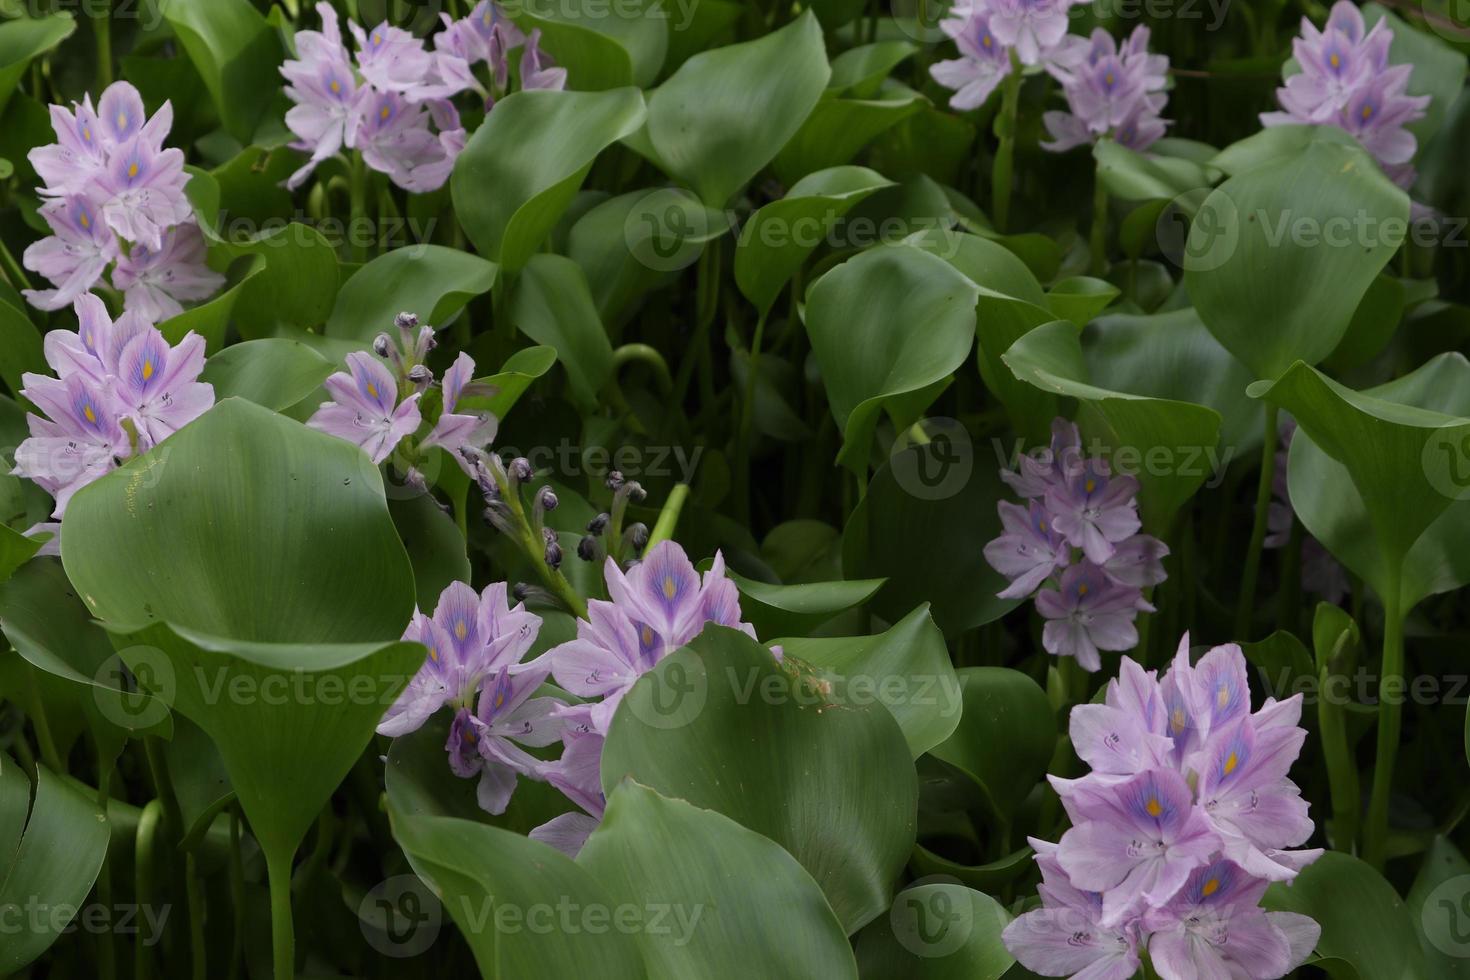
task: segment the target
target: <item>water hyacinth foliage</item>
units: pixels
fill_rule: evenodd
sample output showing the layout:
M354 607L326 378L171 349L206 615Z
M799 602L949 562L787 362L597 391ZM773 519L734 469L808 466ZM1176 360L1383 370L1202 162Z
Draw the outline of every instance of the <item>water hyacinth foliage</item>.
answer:
M1233 980L1437 980L1470 972L1465 586L1470 585L1469 23L1453 4L1091 4L1070 0L619 0L147 0L0 2L0 783L0 976L114 980L335 977Z

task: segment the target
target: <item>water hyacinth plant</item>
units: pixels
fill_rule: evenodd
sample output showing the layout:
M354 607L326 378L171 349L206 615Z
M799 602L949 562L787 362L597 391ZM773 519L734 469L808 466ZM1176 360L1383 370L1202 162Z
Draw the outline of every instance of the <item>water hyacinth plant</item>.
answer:
M1463 151L1469 26L1451 4L1090 5L1066 0L689 3L103 0L0 5L0 422L9 434L0 487L0 976L118 980L293 977L1130 979L1453 978L1470 962L1462 651L1470 565L1470 300Z

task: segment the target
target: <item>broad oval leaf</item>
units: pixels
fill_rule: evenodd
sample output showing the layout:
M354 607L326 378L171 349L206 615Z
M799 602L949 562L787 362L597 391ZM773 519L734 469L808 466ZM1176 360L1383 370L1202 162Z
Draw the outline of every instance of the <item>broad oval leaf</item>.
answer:
M282 98L278 68L283 56L281 38L247 0L213 0L205 5L189 0L160 0L159 11L168 22L204 82L227 130L242 143L250 144L259 124Z
M494 263L465 252L441 246L419 245L395 249L366 264L342 285L324 332L330 337L354 340L366 345L392 325L394 315L400 312L414 312L423 323L442 326L458 314L470 300L489 291L495 284L497 269Z
M333 370L333 365L313 349L297 341L277 338L265 338L232 345L209 358L201 375L201 380L213 384L216 398L241 397L276 412L297 404L319 388L322 382Z
M1004 908L992 897L958 883L920 881L897 895L889 915L874 922L856 937L856 951L863 978L905 977L915 980L999 980L1016 962L1002 942L1001 935L1010 918Z
M578 404L589 409L595 408L599 393L611 376L613 365L611 344L581 268L575 261L560 255L542 254L532 256L516 280L510 306L510 314L517 327L533 340L556 350L557 358L566 370L572 396Z

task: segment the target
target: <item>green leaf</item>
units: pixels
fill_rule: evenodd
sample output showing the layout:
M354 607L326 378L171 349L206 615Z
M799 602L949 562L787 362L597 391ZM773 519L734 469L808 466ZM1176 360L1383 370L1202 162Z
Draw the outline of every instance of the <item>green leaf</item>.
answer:
M1295 365L1275 383L1257 382L1249 391L1290 411L1299 424L1289 455L1288 481L1293 507L1307 530L1383 597L1398 593L1404 612L1425 597L1470 583L1470 503L1470 454L1470 363L1459 353L1438 356L1403 378L1363 392L1350 390L1302 363Z
M256 255L265 261L259 276L240 286L241 295L230 312L242 336L251 339L270 336L282 328L301 330L316 328L326 321L337 295L341 272L335 248L317 229L298 222L291 222L286 226L246 240L230 241L214 246L233 256ZM205 231L216 242L222 242L213 232Z
M1002 358L1019 377L1043 389L1080 400L1079 425L1090 454L1093 438L1101 442L1114 473L1134 475L1140 483L1139 507L1146 526L1158 533L1164 533L1177 510L1193 495L1209 474L1206 453L1218 445L1222 417L1213 409L1188 402L1156 398L1103 388L1090 384L1076 326L1058 321L1038 327L1017 341Z
M1011 918L996 900L965 885L943 882L919 882L897 895L892 911L863 930L856 939L856 952L862 976L870 978L901 977L917 980L999 980L1015 962L1000 937Z
M245 813L273 866L287 859L329 796L366 746L384 710L423 660L422 647L397 641L414 607L412 571L389 517L378 472L355 446L238 399L229 398L146 454L85 488L72 499L63 531L66 572L88 607L116 636L121 655L144 685L206 731L217 745Z
M210 737L200 727L181 716L174 720L173 736L163 748L168 771L181 811L184 835L179 846L190 851L201 843L213 824L216 817L236 800L223 759Z
M784 198L761 207L744 223L733 260L736 281L743 295L762 312L768 311L782 289L806 260L831 234L837 222L849 209L879 189L893 183L874 171L861 167L842 166L811 173L792 186Z
M873 477L844 529L842 568L846 578L887 578L887 582L870 604L874 613L894 623L923 603L931 603L934 620L946 634L953 635L997 619L1018 605L1021 600L996 598L1008 583L989 566L976 542L990 541L1001 533L996 501L1010 498L994 467L981 460L978 470L970 444L945 438L897 450Z
M811 875L777 844L717 812L667 798L630 780L622 783L609 797L606 815L576 859L619 900L640 905L651 896L672 907L668 929L635 931L650 977L761 978L858 977L844 930ZM763 942L761 938L780 935L780 943Z
M944 638L925 607L919 607L880 635L836 638L792 638L780 640L787 664L812 669L833 704L860 704L871 700L883 704L893 715L902 730L914 759L950 737L960 721L962 706L959 686Z
M880 135L919 111L927 102L919 93L897 82L889 81L875 99L823 97L773 162L778 178L788 184L817 171L848 163L861 149Z
M819 626L839 614L865 603L884 584L881 579L803 583L787 585L769 583L747 578L728 570L726 575L734 581L740 593L743 618L755 627L758 635L767 637L785 634L806 632Z
M343 284L325 329L327 335L369 344L377 334L389 328L398 312L414 312L423 323L441 327L455 317L471 299L490 291L498 274L495 264L463 251L441 246L421 245L397 249L368 262Z
M42 336L35 325L24 312L13 307L7 303L0 303L0 376L13 394L17 396L23 384L21 377L25 372L50 373L44 356Z
M540 246L572 200L596 157L609 145L637 130L645 118L643 96L636 88L621 88L604 92L548 91L519 91L498 102L458 158L450 181L456 216L480 253L511 271L519 269Z
M494 387L497 393L484 398L476 397L462 398L460 404L464 411L489 411L500 419L504 419L511 409L533 382L545 375L556 362L556 352L552 347L538 346L519 350L507 360L498 373L480 380Z
M1373 281L1354 314L1342 339L1327 360L1326 367L1339 374L1366 365L1386 347L1400 323L1405 306L1406 290L1399 280L1388 274L1380 274Z
M1080 328L1085 326L1108 306L1122 292L1117 286L1103 280L1082 276L1068 278L1053 285L1046 298L1047 305L1056 316L1071 322Z
M885 40L848 49L831 59L831 75L828 85L828 92L848 95L859 99L870 98L877 93L882 83L896 66L919 51L918 45L902 40Z
M434 886L474 953L482 977L591 976L613 980L643 980L648 976L637 940L618 928L555 928L557 909L569 906L577 911L576 925L600 921L589 916L618 910L612 891L589 872L549 846L507 830L452 817L411 815L392 809L393 832L417 873ZM502 929L493 916L514 915ZM638 913L646 914L647 897L637 899ZM553 928L528 928L538 921L550 922Z
M571 259L555 254L540 254L531 257L516 281L510 305L510 315L517 327L533 340L556 350L558 360L566 370L573 399L589 411L597 405L598 395L611 376L613 364L611 344L581 268Z
M0 843L8 843L0 858L0 908L21 911L26 917L22 928L14 920L7 929L6 942L0 946L0 973L11 974L36 959L55 942L72 921L91 890L106 856L110 832L106 814L72 783L40 766L33 800L24 774L8 755L0 754ZM37 917L25 912L40 906L47 914ZM12 832L25 825L17 842ZM28 822L26 816L27 801L30 805Z
M0 114L4 111L33 58L57 46L74 32L76 25L70 13L59 13L37 18L26 17L0 23Z
M980 865L964 865L937 854L920 844L916 844L910 863L915 873L926 876L941 875L977 890L989 891L1002 889L1023 875L1034 866L1032 848L1025 846L995 861Z
M209 358L201 375L201 380L213 384L217 401L233 396L246 399L274 411L280 411L297 404L317 389L333 369L332 364L311 348L295 340L268 338L232 345Z
M1008 824L1021 803L1045 774L1055 746L1057 734L1053 712L1045 692L1031 677L1018 671L996 667L972 667L957 671L963 697L963 711L958 728L947 740L930 751L932 755L969 775L982 790L994 818Z
M158 328L171 345L176 345L191 331L204 338L206 353L212 355L223 347L237 307L247 291L257 279L262 278L266 269L265 261L258 258L251 260L241 278L231 287L207 302L185 311L158 324ZM243 324L245 331L251 331L252 324Z
M1388 54L1388 63L1394 65L1407 64L1414 67L1406 91L1410 96L1429 95L1432 99L1423 117L1407 124L1406 128L1418 139L1420 150L1440 131L1453 104L1461 95L1467 72L1466 56L1462 52L1434 35L1433 30L1416 29L1405 22L1380 3L1368 3L1363 6L1364 22L1369 29L1384 20L1393 37ZM1456 25L1449 28L1459 34Z
M858 473L866 472L871 440L881 412L887 409L903 425L911 424L927 405L922 393L932 391L963 363L974 343L976 286L943 260L917 248L893 245L863 252L827 273L813 285L807 297L806 326L834 417L844 438L838 461ZM916 322L926 325L922 331L908 328Z
M768 650L736 631L710 625L689 647L677 651L640 678L617 709L602 755L603 787L610 794L624 777L723 814L785 847L814 877L849 934L887 909L892 887L914 842L918 782L903 734L888 711L876 705L822 709L802 680L781 670Z
M283 57L282 41L259 12L246 0L213 0L205 5L189 0L160 0L159 11L171 27L207 87L227 131L242 143L249 144L257 128L268 112L273 112L282 88L278 67Z
M1193 221L1184 257L1185 285L1203 320L1222 345L1262 379L1276 379L1296 360L1317 364L1339 345L1366 290L1403 241L1409 213L1407 196L1384 176L1374 161L1360 150L1331 140L1313 139L1300 152L1231 177L1205 199Z
M1126 201L1145 201L1157 199L1172 199L1193 190L1206 187L1211 183L1206 169L1196 162L1183 158L1140 153L1107 139L1097 142L1092 151L1097 163L1095 179L1103 181L1110 196Z
M568 88L585 91L632 85L647 87L655 81L669 45L669 13L658 0L606 5L594 0L571 0L561 4L526 4L515 19L527 31L537 27L543 31L541 46L558 64L568 68Z
M1315 961L1338 978L1418 980L1428 977L1406 906L1392 886L1366 863L1342 852L1327 851L1298 875L1289 885L1273 884L1261 903L1269 909L1289 911L1311 916L1323 929L1316 949L1320 959Z
M752 41L702 52L688 59L649 99L647 138L664 170L694 190L707 206L722 207L785 146L817 104L830 76L820 24L808 11L783 28Z
M466 541L452 517L442 509L431 494L422 493L406 499L389 500L389 510L413 567L418 607L431 610L436 604L442 591L453 581L470 582L471 572L470 563L466 553Z
M1470 894L1470 862L1447 836L1436 836L1427 851L1406 900L1409 917L1414 924L1429 975L1447 980L1470 976L1470 945L1464 937L1463 918L1466 897Z

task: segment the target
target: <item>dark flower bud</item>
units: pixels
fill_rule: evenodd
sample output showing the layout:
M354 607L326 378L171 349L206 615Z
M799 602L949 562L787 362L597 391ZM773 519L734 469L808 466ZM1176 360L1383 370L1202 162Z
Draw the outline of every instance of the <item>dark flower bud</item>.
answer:
M545 486L540 489L535 503L544 511L549 512L555 510L559 502L557 497L550 486Z
M641 502L648 496L646 491L637 481L629 481L625 483L620 492L626 495L626 498L635 503Z
M596 535L600 535L607 527L611 519L610 514L603 512L598 514L587 523L586 529L589 534Z
M395 324L400 330L409 331L416 329L419 323L418 317L414 314L410 312L400 312L395 318Z
M518 482L524 482L530 480L534 475L534 470L529 460L523 457L517 457L511 461L508 467L510 478Z
M626 535L627 541L633 550L640 552L646 547L649 539L649 529L644 523L635 523L628 528Z
M616 492L622 488L625 482L622 472L615 470L611 470L607 475L605 479L606 485L609 489Z
M545 551L544 556L546 565L553 570L558 569L562 561L563 555L556 532L550 528L543 528L543 539L545 543Z
M525 601L531 590L528 584L521 582L513 585L511 591L514 598L519 602Z
M598 538L589 534L580 539L577 551L578 556L581 560L589 562L595 561L597 556Z
M416 385L426 385L434 380L434 376L431 370L422 364L416 364L407 372L407 379L412 383Z
M372 349L379 357L388 358L393 349L393 344L391 339L387 333L380 333L374 338Z

